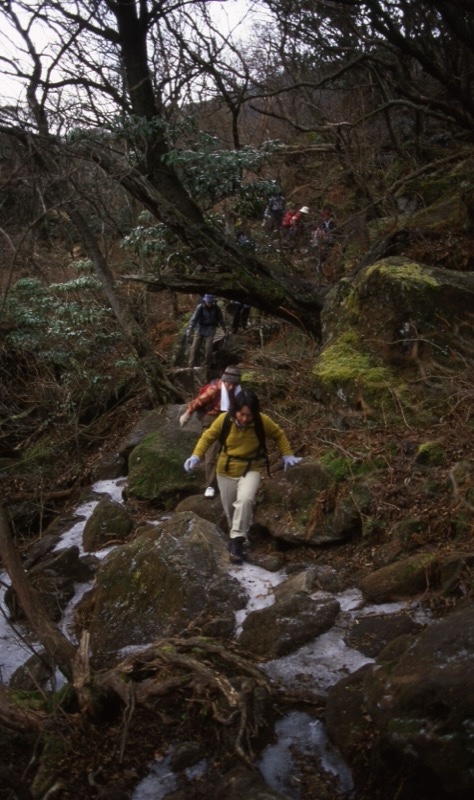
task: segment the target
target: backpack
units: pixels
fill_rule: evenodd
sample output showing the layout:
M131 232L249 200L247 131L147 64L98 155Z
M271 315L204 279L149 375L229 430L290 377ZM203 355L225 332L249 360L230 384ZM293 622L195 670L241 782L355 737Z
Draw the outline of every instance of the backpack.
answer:
M198 324L207 325L218 325L220 320L220 310L216 303L209 307L202 303L201 302L196 316L196 320Z
M283 195L273 196L269 198L268 203L268 208L273 212L283 212L285 205L285 199Z
M260 417L255 417L255 431L259 440L259 448L253 457L248 458L237 456L227 456L226 471L228 470L229 463L231 459L248 462L246 468L243 474L245 476L249 470L252 462L264 458L269 478L270 476L269 459L266 444L265 432ZM226 446L226 442L232 423L232 417L230 412L226 412L219 438L220 451L227 453Z
M290 227L297 212L293 211L287 211L284 216L282 222L282 227L286 228Z
M200 421L210 412L216 409L220 410L220 394L219 394L205 405L200 407L195 411L196 415ZM197 397L202 396L207 390L211 386L215 385L218 381L218 379L215 379L204 385L198 390Z

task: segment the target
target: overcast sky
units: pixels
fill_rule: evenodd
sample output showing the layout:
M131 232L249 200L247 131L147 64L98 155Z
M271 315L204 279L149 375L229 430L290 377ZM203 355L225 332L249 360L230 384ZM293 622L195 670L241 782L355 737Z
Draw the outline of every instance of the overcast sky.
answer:
M264 21L266 12L258 0L228 0L224 2L211 2L209 7L218 29L224 35L232 31L237 38L245 38L255 23ZM22 65L24 69L30 69L31 60L21 52L24 48L24 43L15 31L0 18L0 63L8 73L12 70L5 65L4 59L17 59ZM14 104L19 100L24 102L25 96L24 88L21 82L3 75L0 87L0 106ZM38 51L47 46L50 35L44 27L44 44L42 44L43 37L40 25L36 22L32 31L32 36ZM26 27L28 21L26 15L19 12L19 17Z

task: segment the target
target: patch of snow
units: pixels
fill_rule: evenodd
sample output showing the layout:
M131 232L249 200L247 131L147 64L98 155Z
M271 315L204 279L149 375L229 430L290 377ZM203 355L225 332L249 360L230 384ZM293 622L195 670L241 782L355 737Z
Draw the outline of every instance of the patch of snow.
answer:
M175 776L171 769L170 765L172 748L164 758L159 758L151 765L149 774L136 786L134 791L131 796L131 800L161 800L177 789L177 781ZM208 760L201 760L200 762L185 769L184 773L187 779L191 781L198 779L203 775L208 767Z
M374 660L363 655L358 651L346 646L343 640L344 629L337 625L329 631L285 657L273 660L261 665L261 669L270 677L277 681L282 685L294 690L298 688L307 689L309 685L318 692L324 693L339 680L354 672L366 663L373 663Z
M285 792L290 798L297 798L299 777L294 753L310 758L313 763L319 758L324 770L337 777L340 791L344 793L349 792L353 789L353 781L351 771L329 740L322 722L303 712L296 711L290 713L275 725L276 743L268 746L263 752L258 766L267 784L276 791Z
M246 617L250 612L270 606L275 602L273 588L287 578L287 576L284 570L273 573L255 565L244 563L243 567L234 567L229 570L230 574L237 579L246 592L248 599L246 607L236 612L236 636L239 637L242 631L242 626Z
M176 790L177 786L177 781L175 775L170 767L170 762L171 758L168 754L163 760L157 760L150 766L150 770L148 774L135 789L131 796L131 800L160 800L170 793Z

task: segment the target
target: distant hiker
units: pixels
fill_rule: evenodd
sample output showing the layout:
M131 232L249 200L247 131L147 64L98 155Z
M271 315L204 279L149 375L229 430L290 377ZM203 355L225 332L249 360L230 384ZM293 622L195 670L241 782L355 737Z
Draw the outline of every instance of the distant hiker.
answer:
M241 370L235 366L230 365L224 371L220 379L212 381L201 388L196 396L188 405L185 412L180 416L179 421L181 428L189 422L193 413L197 415L201 423L203 432L208 429L220 414L229 410L231 403L241 390L240 382L241 378ZM219 442L215 441L207 450L205 456L205 464L206 488L203 496L210 498L215 496L217 486L216 477L216 464L219 451Z
M235 300L232 305L233 313L232 325L231 327L232 333L237 334L239 329L245 329L248 325L251 306Z
M317 226L313 229L312 242L314 245L323 244L331 245L335 242L333 233L335 226L335 222L331 211L328 207L324 207L321 212L321 217Z
M325 206L321 211L321 215L319 223L313 229L311 236L311 244L316 250L316 270L319 271L328 257L330 249L335 243L334 230L336 226L331 210Z
M186 334L188 339L195 328L194 337L191 345L188 362L188 367L194 367L198 358L199 352L202 344L204 344L204 363L208 369L211 364L214 339L217 327L220 326L226 335L227 331L222 311L218 305L215 297L210 294L205 294L200 302L197 306L190 320Z
M269 197L264 213L263 227L270 231L277 229L281 226L286 204L286 197L280 192L279 192Z
M250 252L253 252L255 249L255 245L246 233L242 229L236 230L236 239L238 244Z
M393 345L396 351L405 358L410 359L417 359L419 348L419 336L417 328L413 320L410 312L406 312L401 319L394 332L393 337Z
M287 239L295 239L300 237L305 232L307 217L310 212L308 206L304 206L297 211L288 211L284 216L282 222L282 226Z
M260 412L260 403L254 392L244 389L236 395L228 413L219 415L210 427L202 434L195 447L193 453L185 462L184 469L188 472L195 468L210 448L217 442L221 448L217 463L217 480L221 501L229 526L230 536L229 549L231 562L238 564L242 563L243 549L252 520L255 499L261 480L261 472L268 463L266 440L271 439L278 448L283 458L284 469L299 463L302 459L294 456L286 435L279 425L267 415Z

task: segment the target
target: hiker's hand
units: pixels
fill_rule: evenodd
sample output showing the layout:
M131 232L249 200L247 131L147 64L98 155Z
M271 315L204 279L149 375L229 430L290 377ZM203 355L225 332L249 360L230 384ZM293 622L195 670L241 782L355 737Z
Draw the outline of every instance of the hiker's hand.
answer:
M200 458L194 455L193 455L187 459L184 464L184 468L186 472L189 472L193 470L197 465L200 462Z
M302 459L303 458L290 455L291 456L283 456L284 470L285 473L289 467L296 465L302 461Z
M191 414L189 414L186 410L179 418L179 423L181 427L185 426L190 420L191 418Z

